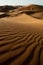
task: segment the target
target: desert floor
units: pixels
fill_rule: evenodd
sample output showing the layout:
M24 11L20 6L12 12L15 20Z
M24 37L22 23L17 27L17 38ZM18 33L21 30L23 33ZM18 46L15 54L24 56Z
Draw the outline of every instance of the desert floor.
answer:
M43 65L43 20L38 19L34 18L32 18L32 17L25 14L20 15L15 17L10 17L0 18L0 65Z

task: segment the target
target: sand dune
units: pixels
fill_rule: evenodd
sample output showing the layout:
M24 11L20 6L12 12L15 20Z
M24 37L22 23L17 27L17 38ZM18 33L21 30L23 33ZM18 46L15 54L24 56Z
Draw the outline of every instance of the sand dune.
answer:
M39 13L32 14L33 17L39 19L43 19L43 12L39 12Z
M27 32L25 31L30 32L34 32L43 33L43 20L32 18L32 17L25 14L21 14L23 15L20 15L16 17L8 17L0 19L0 21L2 21L0 25L1 26L2 24L3 26L4 29L4 27L11 29L9 30L14 30L15 28L15 31L20 31L18 30L23 31ZM3 23L5 24L3 25L2 23ZM12 28L10 28L10 27L11 27Z
M33 18L43 19L43 14L42 16L43 10L43 6L32 4L31 5L25 6L11 6L5 5L7 6L0 6L0 12L3 12L5 14L1 15L0 14L0 18L7 17L7 15L15 17L13 16L19 16L19 15L24 13L28 15L35 17ZM1 9L1 7L2 7L2 8ZM6 16L5 17L5 15L6 15Z
M35 13L31 15L27 15L27 13L22 12L21 14L20 10L18 13L18 11L14 12L15 11L11 12L11 11L7 13L2 13L4 14L1 15L5 14L4 15L5 17L0 18L0 65L43 65L43 15L42 14L43 12L42 12L38 13L40 12L36 13ZM34 16L37 17L39 17L39 20L38 18L34 18ZM15 16L15 14L18 14L18 16ZM7 16L9 13L10 16ZM19 7L18 9L20 9ZM5 15L6 14L7 14L7 15Z
M40 20L33 18L32 17L25 14L23 14L17 17L10 17L6 18L8 17L1 19L0 20L0 65L40 65L38 64L43 65L43 57L42 59L43 55L43 20Z
M24 13L31 16L34 15L32 16L39 19L43 19L43 14L42 16L43 10L43 6L37 5L33 5L32 3L32 5L21 7L15 10L17 16L18 15ZM40 12L40 16L39 14Z
M14 6L6 5L4 6L0 6L0 12L10 12L8 11L16 9L22 6Z

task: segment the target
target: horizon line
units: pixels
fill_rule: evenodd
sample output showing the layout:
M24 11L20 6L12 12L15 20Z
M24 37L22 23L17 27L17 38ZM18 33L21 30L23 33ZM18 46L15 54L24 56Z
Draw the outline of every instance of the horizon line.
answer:
M10 4L6 4L4 5L0 5L1 6L22 6L33 5L39 5L43 6L43 5L39 4L28 4L22 5L24 4L20 5L16 5Z

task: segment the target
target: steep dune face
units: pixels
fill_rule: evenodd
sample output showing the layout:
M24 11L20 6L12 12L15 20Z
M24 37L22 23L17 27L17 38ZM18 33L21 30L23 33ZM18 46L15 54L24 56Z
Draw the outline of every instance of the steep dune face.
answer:
M33 17L39 19L43 19L43 12L38 12L40 13L35 13L31 15Z

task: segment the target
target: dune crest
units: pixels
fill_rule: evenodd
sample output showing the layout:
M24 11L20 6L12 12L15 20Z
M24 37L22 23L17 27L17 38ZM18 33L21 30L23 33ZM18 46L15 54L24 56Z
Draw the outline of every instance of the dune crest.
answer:
M43 6L32 4L33 5L25 6L6 6L8 5L4 6L0 6L0 12L4 12L4 14L2 15L0 15L0 18L7 17L9 15L10 16L14 16L12 17L17 16L24 13L38 19L43 19L43 14L42 16L43 10ZM2 8L1 9L1 7L2 7ZM5 15L7 16L4 16Z

